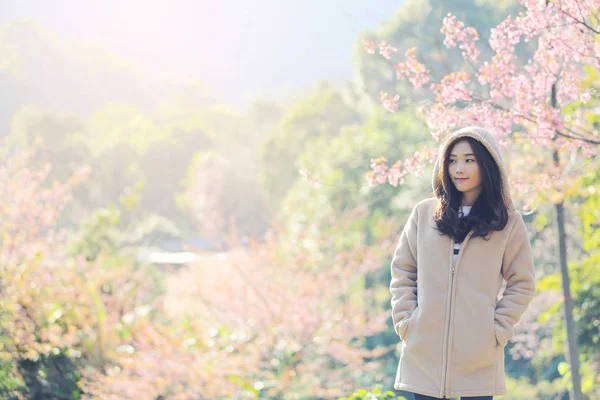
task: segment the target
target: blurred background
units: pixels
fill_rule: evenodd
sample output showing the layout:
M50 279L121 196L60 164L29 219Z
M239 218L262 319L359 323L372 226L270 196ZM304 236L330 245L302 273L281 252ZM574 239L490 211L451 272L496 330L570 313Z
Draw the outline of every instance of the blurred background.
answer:
M397 80L389 63L364 51L362 39L387 40L403 51L417 44L431 71L443 72L444 64L463 62L458 54L444 60L440 22L449 11L480 31L487 31L521 8L513 1L341 1L138 1L64 2L0 1L0 125L2 129L0 252L0 395L8 399L280 399L395 398L403 393L391 393L400 348L390 320L389 266L398 236L413 205L431 193L430 169L422 176L409 176L403 185L369 187L365 178L373 158L401 159L434 142L425 124L414 115L422 95ZM568 399L569 375L565 361L565 333L551 208L542 207L527 217L541 282L538 294L505 353L509 399ZM576 319L579 329L583 389L590 399L600 395L600 280L591 272L599 258L597 229L581 229L597 219L598 193L592 190L585 198L574 195L567 217ZM380 91L399 92L407 102L396 114L382 109ZM303 168L317 174L321 186L313 188L299 173ZM600 174L582 180L580 187L597 187Z

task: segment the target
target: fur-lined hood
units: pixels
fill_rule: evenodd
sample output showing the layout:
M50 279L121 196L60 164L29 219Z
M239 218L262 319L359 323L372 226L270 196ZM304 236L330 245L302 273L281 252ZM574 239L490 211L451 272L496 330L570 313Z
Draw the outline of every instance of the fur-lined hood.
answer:
M470 137L475 139L482 143L490 153L498 166L501 174L503 187L503 197L508 211L516 210L510 194L510 187L507 173L505 165L501 157L497 141L493 134L484 128L473 126L469 126L458 130L453 133L447 138L442 147L435 165L432 177L432 186L436 197L440 197L435 190L439 177L439 172L441 167L441 163L445 158L445 154L448 152L450 144L456 139L462 137Z

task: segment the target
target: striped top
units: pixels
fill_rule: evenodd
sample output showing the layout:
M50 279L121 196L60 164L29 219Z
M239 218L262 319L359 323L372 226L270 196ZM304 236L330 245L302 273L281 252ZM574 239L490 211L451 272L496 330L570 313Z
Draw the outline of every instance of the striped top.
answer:
M462 245L462 243L454 243L454 249L453 264L457 264L456 263L460 249ZM459 210L459 214L463 213L461 214L464 216L468 215L470 213L472 206L462 206L462 204Z

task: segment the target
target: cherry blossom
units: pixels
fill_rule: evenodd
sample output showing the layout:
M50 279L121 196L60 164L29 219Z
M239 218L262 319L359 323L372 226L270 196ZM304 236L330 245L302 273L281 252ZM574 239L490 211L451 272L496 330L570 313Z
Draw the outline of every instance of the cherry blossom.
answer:
M591 106L595 91L587 91L582 87L583 67L590 65L600 68L600 32L588 21L593 20L599 2L588 0L569 0L557 2L548 2L533 0L519 0L524 9L515 16L510 15L490 31L488 43L493 52L489 60L480 60L480 53L475 48L481 36L474 28L467 26L453 14L448 14L441 22L441 32L444 36L444 44L450 51L457 47L462 50L462 56L475 69L474 73L452 71L434 83L428 68L417 60L416 46L405 50L405 61L398 61L394 67L398 80L407 80L417 89L422 89L427 83L434 100L416 108L416 115L425 121L434 140L439 143L453 131L467 125L483 126L494 134L505 151L510 151L509 146L516 132L524 132L527 139L532 145L564 151L580 151L583 158L596 153L600 138L597 131L587 123L582 109L572 113L573 117L564 115L561 109L578 101L581 106ZM390 183L394 185L402 183L412 164L407 159L390 166L378 159L367 178L370 184ZM520 42L537 44L528 59L519 59L514 50ZM397 95L393 97L382 91L381 102L388 111L398 111ZM528 181L518 183L525 185L543 185L544 180L532 175ZM426 165L426 158L411 160L424 163L414 170L421 171ZM556 88L555 103L551 102L552 87ZM564 177L565 172L560 172L549 179Z

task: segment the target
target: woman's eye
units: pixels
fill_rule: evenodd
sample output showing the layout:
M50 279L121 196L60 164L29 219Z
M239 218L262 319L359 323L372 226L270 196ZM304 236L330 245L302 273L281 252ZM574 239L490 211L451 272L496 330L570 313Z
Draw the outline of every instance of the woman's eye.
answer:
M473 161L473 162L476 160L472 159L467 159L467 163L469 161Z

